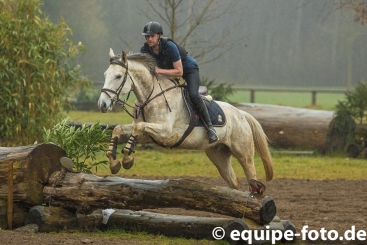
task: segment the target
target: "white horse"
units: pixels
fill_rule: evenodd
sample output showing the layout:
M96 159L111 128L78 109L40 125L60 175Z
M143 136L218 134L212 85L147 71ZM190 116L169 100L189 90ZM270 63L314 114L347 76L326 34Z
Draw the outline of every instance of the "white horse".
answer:
M134 159L131 154L136 143L154 142L158 144L169 148L179 141L187 128L189 123L189 114L185 105L180 87L167 77L154 74L155 60L147 54L132 54L128 55L123 51L121 55L116 56L110 48L110 65L104 74L105 82L98 103L99 108L103 113L112 108L113 104L119 103L124 105L126 101L121 101L118 96L128 94L132 91L137 96L133 111L134 122L129 125L119 125L114 129L110 146L107 152L110 162L110 168L113 175L121 169L121 164L116 158L116 146L127 134L131 134L125 148L123 150L124 155L122 160L124 168L131 168ZM255 148L262 160L266 174L266 180L270 181L273 177L272 159L268 147L268 140L261 126L256 119L246 112L238 109L228 103L217 101L224 112L227 121L224 127L215 127L220 140L213 144L208 144L205 127L195 127L193 130L179 146L179 148L186 149L204 150L209 159L213 162L222 177L228 184L232 188L238 189L238 182L231 164L231 155L237 158L244 171L250 186L250 191L261 193L265 190L265 185L257 181L254 159Z

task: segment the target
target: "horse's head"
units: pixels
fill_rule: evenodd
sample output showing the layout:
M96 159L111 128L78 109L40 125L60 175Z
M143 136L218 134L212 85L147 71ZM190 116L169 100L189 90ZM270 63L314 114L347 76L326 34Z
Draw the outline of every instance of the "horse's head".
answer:
M110 65L104 74L105 78L104 86L101 90L101 94L98 102L98 106L101 112L105 112L109 109L111 109L114 103L119 100L120 95L128 94L132 89L133 84L128 72L128 63L126 54L123 50L121 55L115 55L111 48L109 53L110 59Z

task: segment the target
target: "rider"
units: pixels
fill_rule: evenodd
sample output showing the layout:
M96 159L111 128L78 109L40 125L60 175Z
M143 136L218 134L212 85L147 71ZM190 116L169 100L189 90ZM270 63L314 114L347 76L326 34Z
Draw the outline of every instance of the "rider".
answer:
M155 73L175 77L183 77L187 84L187 89L195 111L202 119L206 125L209 143L213 143L219 140L215 130L212 125L208 111L203 101L198 92L200 84L199 68L197 62L192 57L187 54L186 50L181 47L169 39L163 37L163 27L157 22L153 21L147 23L144 27L142 35L145 36L146 41L141 49L141 53L147 53L153 56L157 61L159 67L155 67Z

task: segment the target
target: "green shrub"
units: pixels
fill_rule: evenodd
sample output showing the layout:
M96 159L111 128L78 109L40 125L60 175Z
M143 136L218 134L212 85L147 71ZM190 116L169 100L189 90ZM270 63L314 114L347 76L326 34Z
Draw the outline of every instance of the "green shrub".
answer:
M360 124L365 123L365 118L367 114L367 83L361 80L356 87L354 91L349 91L345 93L346 98L342 101L338 101L338 103L336 106L335 118L331 122L329 126L329 130L327 135L326 146L328 152L344 151L346 147L356 141L356 122ZM364 132L360 131L359 137L366 137Z
M81 128L76 129L76 127L68 125L69 119L64 119L63 121L55 125L51 130L44 128L43 135L43 142L52 142L61 147L67 154L67 156L73 160L76 171L80 171L90 173L93 167L97 172L98 166L107 164L107 161L96 161L96 153L103 152L107 149L110 136L109 128L102 130L101 126L98 122L90 126L83 124ZM91 164L86 163L90 158L93 161L95 161Z
M361 124L365 121L367 113L367 83L363 80L357 83L359 84L356 86L354 91L349 91L345 93L346 99L343 101L338 101L338 103L336 107L336 113L341 116L344 115L348 115L350 116L360 124Z
M99 90L88 90L84 89L80 91L79 91L76 96L76 103L97 103L98 100L101 93Z
M211 95L214 100L229 102L230 102L228 97L234 93L234 91L231 84L226 85L222 83L217 85L215 85L215 80L210 80L207 78L202 77L201 80L201 85L206 86L208 89L208 94Z
M41 0L8 0L0 2L0 56L0 84L0 145L9 146L25 144L32 144L42 132L43 127L50 128L65 117L64 107L66 99L70 93L78 88L89 85L90 81L80 75L80 67L76 65L71 65L70 61L79 53L86 49L82 44L75 45L67 36L71 35L71 30L64 21L55 24L43 16L40 8Z

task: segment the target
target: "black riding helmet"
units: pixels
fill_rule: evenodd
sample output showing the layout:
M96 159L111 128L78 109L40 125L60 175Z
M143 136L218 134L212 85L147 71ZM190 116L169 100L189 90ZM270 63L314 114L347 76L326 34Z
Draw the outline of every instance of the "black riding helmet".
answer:
M148 35L159 34L163 34L163 29L161 25L157 22L153 21L149 22L144 26L144 29L142 35Z

